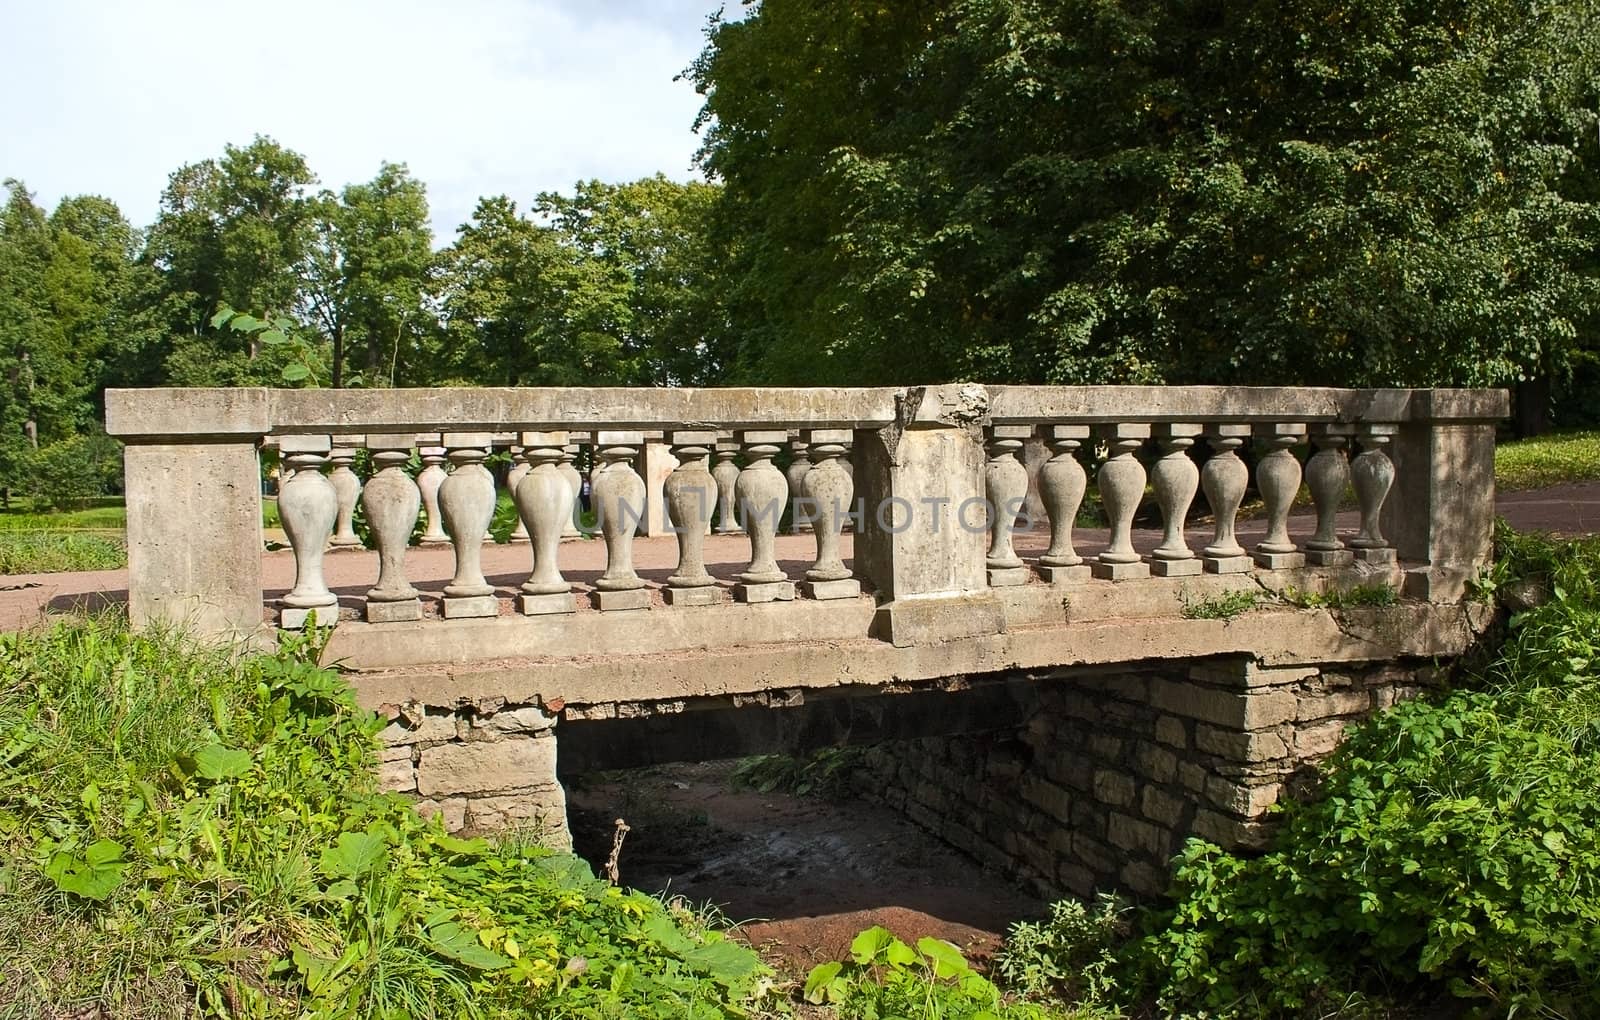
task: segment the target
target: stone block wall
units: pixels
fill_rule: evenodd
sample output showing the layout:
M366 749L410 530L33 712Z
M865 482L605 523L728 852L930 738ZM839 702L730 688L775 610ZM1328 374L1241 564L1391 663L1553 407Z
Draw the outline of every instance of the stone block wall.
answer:
M1164 891L1170 859L1191 833L1235 851L1262 847L1272 823L1270 809L1280 798L1308 793L1316 780L1313 765L1337 745L1346 726L1419 691L1435 679L1435 669L1422 665L1263 668L1247 660L1229 659L1153 669L1085 674L1065 671L1039 679L1039 708L1023 728L1011 733L904 741L874 746L857 781L861 794L882 801L977 859L1016 874L1048 896L1117 888L1147 897Z
M454 708L415 704L383 707L393 721L379 734L383 744L378 772L382 789L416 795L418 811L426 816L441 814L448 830L475 832L522 827L534 830L545 845L570 850L564 792L556 778L555 716L539 705L507 705L499 698Z

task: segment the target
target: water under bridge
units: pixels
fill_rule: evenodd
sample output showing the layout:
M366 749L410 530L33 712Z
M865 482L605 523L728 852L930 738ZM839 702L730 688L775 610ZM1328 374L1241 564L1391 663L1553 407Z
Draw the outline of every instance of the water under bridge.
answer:
M973 855L1002 863L1049 889L1159 888L1170 853L1191 832L1233 848L1260 843L1270 807L1336 744L1345 725L1432 683L1488 621L1470 590L1491 556L1494 424L1508 412L1503 391L1304 388L960 386L858 389L110 390L107 429L126 443L130 615L135 624L176 623L220 639L268 646L282 629L333 624L325 655L346 668L364 703L389 715L381 779L458 828L530 823L566 839L561 773L853 743L875 745L877 796ZM296 562L293 588L270 590L263 567L262 456L280 464L277 505ZM517 507L511 546L486 546L502 487ZM328 586L329 565L366 564L362 584ZM575 507L586 474L595 524ZM1100 516L1084 510L1091 484Z

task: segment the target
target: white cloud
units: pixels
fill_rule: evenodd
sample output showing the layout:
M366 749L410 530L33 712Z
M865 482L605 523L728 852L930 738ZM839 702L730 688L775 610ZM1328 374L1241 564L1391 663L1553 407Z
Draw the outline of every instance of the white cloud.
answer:
M705 20L719 0L672 0L584 3L579 0L278 0L272 4L213 0L0 0L0 177L19 177L47 206L72 193L107 194L136 225L153 221L167 176L180 165L220 154L225 143L243 144L259 132L305 154L324 185L335 187L372 177L382 159L405 162L428 187L435 229L445 243L482 195L506 192L525 207L540 190L566 190L579 178L626 180L658 172L690 180L697 139L690 128L701 101L688 82L672 80L701 50Z

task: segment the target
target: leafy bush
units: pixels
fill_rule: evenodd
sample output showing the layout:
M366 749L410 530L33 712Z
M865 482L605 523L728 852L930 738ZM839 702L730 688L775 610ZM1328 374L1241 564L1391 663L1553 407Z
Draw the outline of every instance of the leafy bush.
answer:
M833 1005L843 1020L887 1020L901 1018L924 1020L1047 1020L1064 1014L1031 1003L1007 1003L997 987L970 967L958 948L946 941L925 937L918 940L914 949L879 925L859 933L852 942L849 960L822 963L810 971L802 993L808 1002Z
M286 1017L740 1017L765 987L765 972L755 954L652 898L599 883L577 858L506 840L458 840L419 818L403 798L373 790L374 735L382 722L359 708L342 679L289 653L234 662L166 635L132 634L103 621L0 636L0 905L0 1016L52 1015Z
M1020 922L1011 928L996 962L998 974L1007 985L1032 997L1062 998L1068 1001L1105 1002L1115 997L1116 951L1131 935L1131 906L1117 897L1101 894L1091 908L1080 900L1066 899L1052 904L1050 917L1042 922Z
M1131 956L1165 1011L1204 1009L1217 1016L1272 1016L1385 988L1468 999L1497 1013L1578 1017L1600 1015L1600 770L1600 539L1559 547L1521 540L1502 545L1502 577L1547 577L1549 601L1512 619L1500 656L1471 690L1456 691L1438 703L1405 703L1354 729L1329 764L1318 800L1290 805L1271 851L1257 858L1240 858L1193 840L1176 861L1174 905Z
M120 487L122 473L121 446L115 439L98 432L93 434L73 436L32 451L26 462L26 481L23 487L37 508L80 509L89 505L95 498Z
M852 776L862 760L863 750L859 748L823 748L800 757L776 754L747 757L739 761L731 775L731 782L737 788L748 788L764 794L778 790L801 796L841 797L848 793Z

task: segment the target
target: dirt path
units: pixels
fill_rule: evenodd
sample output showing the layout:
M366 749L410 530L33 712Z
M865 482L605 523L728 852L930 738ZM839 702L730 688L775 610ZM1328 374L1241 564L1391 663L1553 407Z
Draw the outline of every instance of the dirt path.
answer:
M732 762L672 766L585 778L569 785L569 815L577 850L600 870L611 847L614 818L625 818L630 826L619 862L623 883L653 893L665 890L698 905L712 902L770 960L792 976L802 977L815 963L843 957L853 936L876 923L911 941L928 934L951 941L977 960L990 956L1011 922L1040 916L1048 905L952 849L886 808L855 800L840 802L731 789Z

